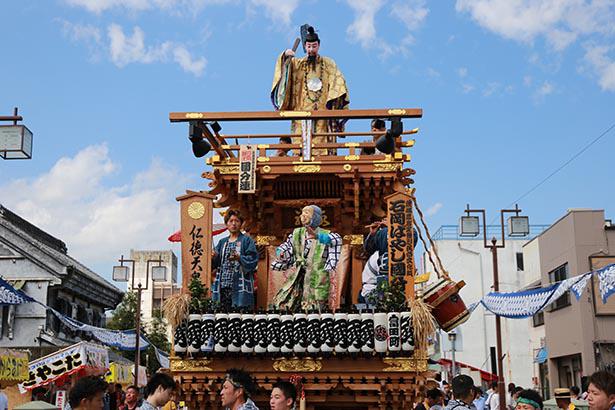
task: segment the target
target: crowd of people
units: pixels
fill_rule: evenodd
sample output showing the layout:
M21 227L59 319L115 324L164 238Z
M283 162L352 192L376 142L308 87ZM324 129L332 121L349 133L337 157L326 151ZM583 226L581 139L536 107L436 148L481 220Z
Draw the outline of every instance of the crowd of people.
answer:
M450 384L436 376L437 386L419 394L413 410L500 410L500 397L498 393L498 382L493 382L485 393L479 386L475 386L472 377L465 375L460 375L453 378ZM558 408L562 410L575 410L575 400L581 400L585 401L590 410L615 410L615 374L607 371L597 371L589 377L587 391L583 392L577 387L554 389L554 397ZM531 389L525 389L510 382L507 388L505 410L543 410L543 398L538 391Z
M175 403L176 383L170 375L159 372L150 378L144 389L142 399L138 387L129 386L124 393L120 385L108 385L101 377L86 377L78 380L70 391L67 409L72 410L188 410L180 403L180 407ZM450 383L443 381L437 376L435 386L419 393L412 410L499 410L499 398L497 382L493 382L486 392L474 384L473 378L466 375L459 375L453 378ZM615 410L615 374L605 371L597 371L589 377L587 391L583 392L575 388L559 388L554 390L554 397L560 410L575 410L575 400L586 400L590 410ZM220 399L223 407L232 410L259 410L253 399L256 392L256 386L250 374L240 369L229 369L221 388ZM535 390L523 388L510 383L507 390L505 410L544 410L544 403L541 394ZM270 393L269 408L273 410L289 410L298 408L298 395L295 385L289 381L282 380L274 384Z

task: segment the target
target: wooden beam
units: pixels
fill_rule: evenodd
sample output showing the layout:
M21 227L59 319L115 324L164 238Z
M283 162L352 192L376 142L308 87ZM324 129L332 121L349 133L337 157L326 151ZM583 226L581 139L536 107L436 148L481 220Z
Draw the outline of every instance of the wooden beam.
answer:
M263 111L241 112L171 112L169 116L170 122L186 122L198 120L203 121L260 121L283 120L318 119L362 119L385 118L397 117L400 118L422 118L422 109L416 108L399 108L397 109L372 109L350 110L328 110L306 111Z

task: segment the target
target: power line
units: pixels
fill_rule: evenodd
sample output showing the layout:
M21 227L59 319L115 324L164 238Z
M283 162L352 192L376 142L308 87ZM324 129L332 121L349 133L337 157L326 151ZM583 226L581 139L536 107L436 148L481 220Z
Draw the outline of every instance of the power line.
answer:
M614 123L609 127L597 137L591 141L569 159L556 169L534 186L509 205L507 206L509 207L517 203L524 198L534 191L552 177L573 161L613 129L615 128L615 123Z

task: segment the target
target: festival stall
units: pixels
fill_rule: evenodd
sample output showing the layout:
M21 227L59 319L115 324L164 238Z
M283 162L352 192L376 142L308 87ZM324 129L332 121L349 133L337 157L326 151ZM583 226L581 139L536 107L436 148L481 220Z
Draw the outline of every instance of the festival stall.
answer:
M75 379L87 375L104 375L107 371L109 367L108 353L106 348L100 345L87 342L81 342L60 350L55 353L30 362L28 366L28 376L26 380L19 384L19 389L23 393L30 391L37 387L46 386L52 384L57 388L65 385L69 385Z
M133 372L133 365L125 363L117 362L112 362L105 376L105 380L109 383L118 384L122 384L123 386L130 385L134 381Z
M29 352L20 350L8 349L0 349L0 387L5 388L9 386L15 385L28 379L29 373L28 374Z

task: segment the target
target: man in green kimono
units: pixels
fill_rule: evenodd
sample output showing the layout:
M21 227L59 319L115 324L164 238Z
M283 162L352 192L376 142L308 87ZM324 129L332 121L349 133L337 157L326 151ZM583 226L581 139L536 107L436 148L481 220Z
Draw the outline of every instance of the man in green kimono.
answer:
M300 218L302 226L295 229L281 245L276 250L277 259L272 262L271 269L281 271L288 270L288 278L273 299L273 304L279 308L287 308L294 311L325 307L329 297L330 281L331 273L336 269L341 252L342 239L339 234L320 228L322 220L322 211L317 205L309 205L303 208Z

